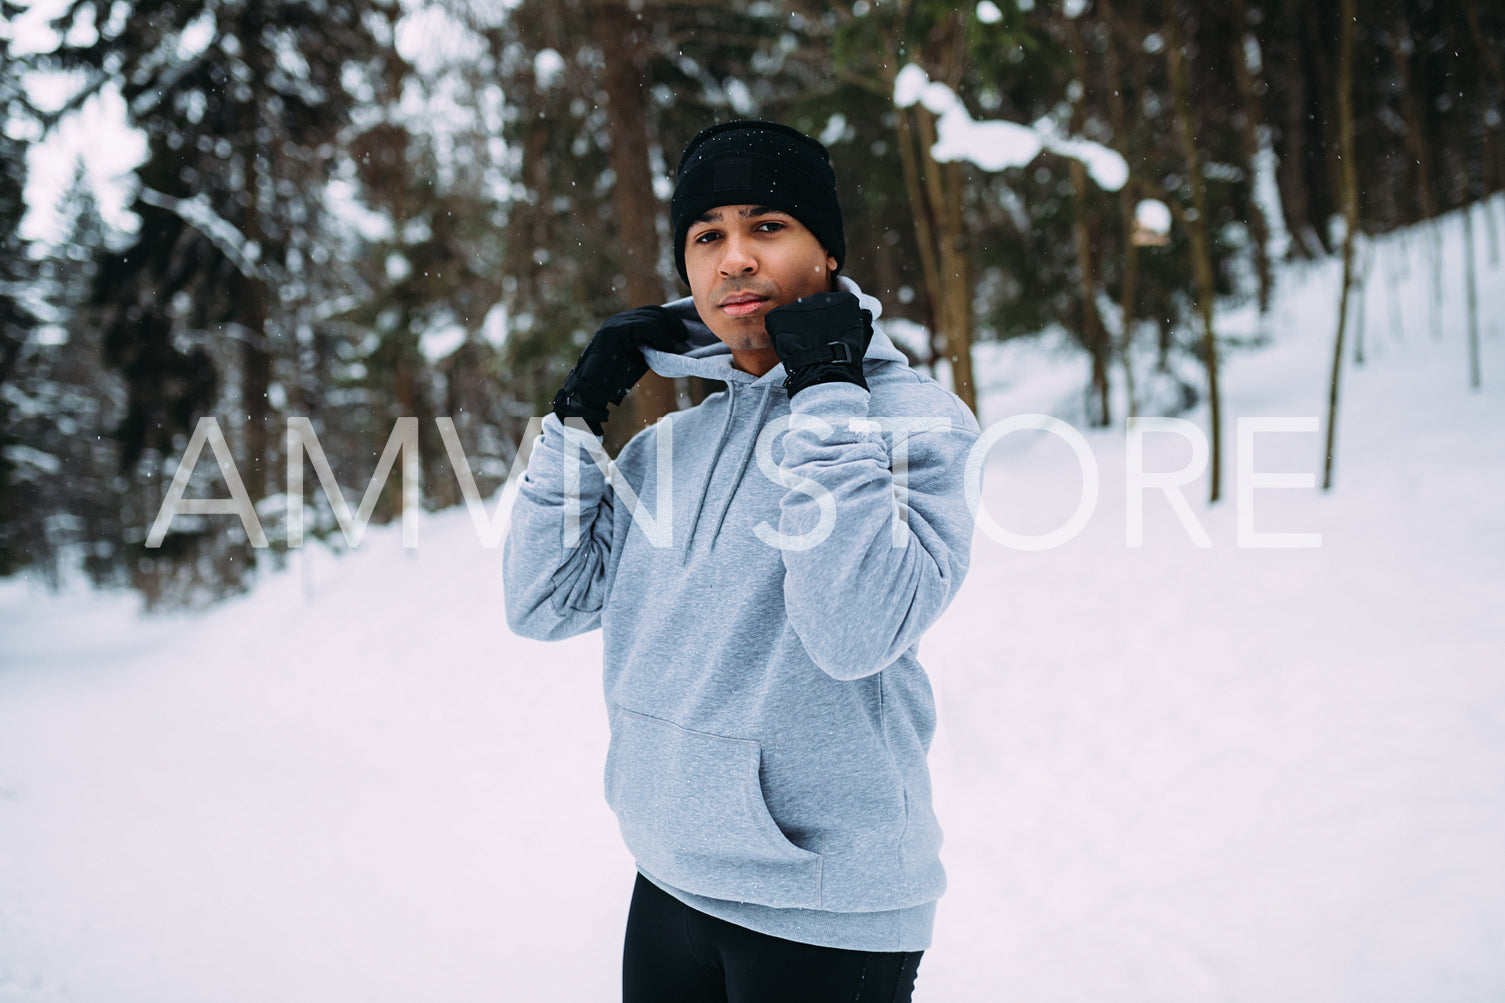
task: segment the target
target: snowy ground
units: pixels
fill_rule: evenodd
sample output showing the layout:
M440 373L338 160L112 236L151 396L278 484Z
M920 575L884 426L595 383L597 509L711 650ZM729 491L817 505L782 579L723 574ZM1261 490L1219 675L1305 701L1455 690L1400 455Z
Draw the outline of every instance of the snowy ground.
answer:
M1086 433L1101 479L1100 499L1083 533L1059 548L1025 553L978 534L968 585L922 647L941 707L932 761L951 883L918 981L917 1001L1444 1003L1505 998L1505 397L1505 267L1490 264L1480 226L1484 390L1467 390L1460 249L1453 220L1442 340L1431 338L1423 266L1397 276L1382 252L1367 293L1367 365L1346 371L1335 492L1266 488L1255 493L1258 532L1321 533L1320 549L1238 548L1237 417L1322 415L1336 295L1332 266L1287 275L1265 350L1228 359L1225 500L1206 506L1204 477L1186 491L1213 545L1199 550L1158 493L1147 494L1144 547L1126 547L1125 432ZM417 551L402 551L395 531L373 530L358 552L337 560L317 551L249 596L196 617L139 619L129 596L44 596L20 580L0 583L0 1003L58 1000L128 1003L545 1000L567 1003L613 999L632 867L599 789L607 736L594 635L551 646L511 637L502 620L498 552L480 550L466 512L427 519ZM1020 534L1051 531L1074 509L1082 476L1063 442L1023 432L992 450L984 501L994 519ZM983 361L985 425L1021 411L1075 414L1086 364L1053 355L1043 340L1010 344ZM1321 434L1262 433L1254 466L1260 472L1319 472ZM1189 451L1173 434L1148 437L1146 469L1176 470Z

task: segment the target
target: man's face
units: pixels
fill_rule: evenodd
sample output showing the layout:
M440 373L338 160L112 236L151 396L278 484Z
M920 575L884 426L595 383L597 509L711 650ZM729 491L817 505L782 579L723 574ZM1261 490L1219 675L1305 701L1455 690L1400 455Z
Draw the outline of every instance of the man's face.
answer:
M714 334L736 352L772 352L763 321L768 311L805 296L830 289L837 262L805 226L787 213L757 205L732 205L712 209L692 223L686 236L685 265L697 313Z

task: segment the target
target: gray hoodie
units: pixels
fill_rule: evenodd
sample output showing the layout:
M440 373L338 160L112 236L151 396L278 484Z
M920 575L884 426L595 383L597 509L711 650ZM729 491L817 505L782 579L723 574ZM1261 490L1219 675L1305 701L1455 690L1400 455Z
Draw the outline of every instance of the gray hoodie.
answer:
M504 552L506 613L513 631L536 639L558 639L601 627L611 743L605 770L605 795L643 875L691 906L745 927L787 939L859 951L910 951L928 948L936 900L946 888L926 757L935 726L934 696L916 654L921 635L954 598L968 565L973 523L963 492L963 468L980 430L957 397L912 368L879 327L864 360L869 391L847 383L811 386L789 400L781 364L760 378L733 368L730 351L700 322L688 299L669 305L686 319L693 347L679 355L644 349L650 367L664 376L696 375L726 382L727 388L639 433L624 447L609 477L595 437L547 417L519 491ZM877 319L882 307L843 278Z

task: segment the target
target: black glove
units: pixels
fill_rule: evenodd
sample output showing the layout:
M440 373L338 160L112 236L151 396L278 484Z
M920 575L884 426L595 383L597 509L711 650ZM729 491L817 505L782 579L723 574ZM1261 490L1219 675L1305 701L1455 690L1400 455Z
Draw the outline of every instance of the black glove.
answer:
M856 295L846 291L817 293L771 310L766 316L765 323L775 351L787 369L784 386L791 398L801 390L820 383L849 382L868 389L863 374L863 359L873 333L871 312L860 307Z
M661 306L644 306L613 315L604 322L584 350L553 400L552 410L561 420L571 417L583 418L596 434L602 434L601 423L607 420L607 404L620 404L626 394L647 371L648 366L640 350L644 344L664 351L681 351L688 345L688 332L679 318Z

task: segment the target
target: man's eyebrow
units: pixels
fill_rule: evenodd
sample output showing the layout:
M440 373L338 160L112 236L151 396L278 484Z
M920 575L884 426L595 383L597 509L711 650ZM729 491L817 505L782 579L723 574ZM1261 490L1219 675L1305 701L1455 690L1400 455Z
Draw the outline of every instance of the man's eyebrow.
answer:
M741 219L749 219L772 214L787 214L782 210L760 205L744 208L737 213L737 217ZM693 219L692 223L718 223L722 221L722 213L720 209L713 209Z

